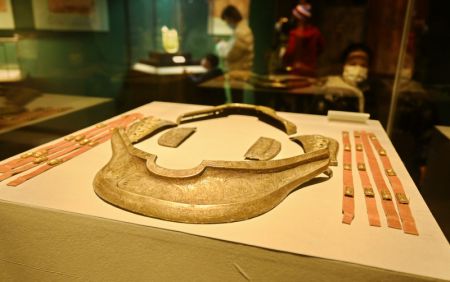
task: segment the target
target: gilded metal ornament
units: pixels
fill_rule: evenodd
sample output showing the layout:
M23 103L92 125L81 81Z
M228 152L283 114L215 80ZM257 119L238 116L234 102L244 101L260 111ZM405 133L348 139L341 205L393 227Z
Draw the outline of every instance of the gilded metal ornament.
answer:
M245 158L249 160L268 160L272 159L280 152L281 148L281 143L278 141L271 138L264 137L260 137L249 149L245 154Z
M328 148L330 155L330 166L338 166L337 156L339 145L338 141L332 138L327 137L320 135L302 135L300 136L291 137L291 140L301 145L306 153L314 151L319 149Z
M112 139L113 156L107 165L98 172L94 180L94 191L104 200L127 210L153 217L173 221L191 223L218 223L240 221L260 215L272 209L300 185L320 174L328 169L329 161L329 152L327 148L296 156L279 160L259 161L222 161L206 160L196 167L189 169L177 170L160 167L156 163L157 156L135 148L123 130L120 129L113 134Z
M260 120L276 126L290 135L296 132L296 125L280 117L271 108L241 104L227 104L181 115L177 120L177 124L153 117L146 118L130 126L128 130L118 129L114 131L111 140L113 154L111 159L97 174L94 180L94 189L97 195L107 202L127 210L148 216L171 221L191 223L220 223L244 220L263 214L278 205L281 201L302 184L323 173L331 178L332 172L328 167L336 158L338 143L334 139L316 135L291 137L293 141L302 144L305 154L277 160L254 160L238 161L204 160L196 167L188 169L172 169L161 167L156 163L157 155L143 151L132 145L154 134L159 130L175 126L181 123L236 114L256 115ZM259 142L261 146L268 149L253 149L262 151L261 155L274 155L279 150L274 139L268 146L262 146L268 140Z
M159 137L158 142L159 145L169 147L175 148L179 146L196 131L196 128L188 127L178 127L169 130Z

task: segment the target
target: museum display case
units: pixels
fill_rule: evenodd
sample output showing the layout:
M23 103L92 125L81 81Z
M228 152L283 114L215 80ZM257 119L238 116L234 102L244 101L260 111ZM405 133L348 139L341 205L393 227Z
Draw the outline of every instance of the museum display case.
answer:
M130 1L0 0L0 242L0 280L182 280L195 281L254 280L357 280L450 280L449 222L449 192L445 190L449 115L449 79L445 74L450 63L448 53L446 3L417 0L383 1L168 0Z

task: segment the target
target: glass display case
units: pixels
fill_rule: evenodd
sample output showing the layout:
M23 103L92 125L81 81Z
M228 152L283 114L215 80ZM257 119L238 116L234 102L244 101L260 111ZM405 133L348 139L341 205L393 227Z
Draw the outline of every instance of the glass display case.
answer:
M379 0L246 0L101 0L79 1L51 0L0 0L0 161L142 106L158 112L157 103L149 106L151 102L183 103L182 107L199 109L190 104L215 106L227 103L242 103L268 107L276 111L293 113L297 119L304 114L327 116L329 111L342 111L377 120L397 152L419 192L424 195L431 209L436 208L441 227L449 238L449 191L435 190L431 186L444 187L449 180L448 173L435 173L449 156L441 156L439 146L447 149L448 141L437 132L446 132L450 122L450 79L448 75L450 42L448 33L450 1L401 0L397 1ZM160 114L174 117L166 104Z

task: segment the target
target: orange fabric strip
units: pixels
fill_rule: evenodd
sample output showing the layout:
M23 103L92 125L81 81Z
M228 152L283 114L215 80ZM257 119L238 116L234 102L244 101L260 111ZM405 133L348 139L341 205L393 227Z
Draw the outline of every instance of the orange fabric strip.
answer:
M17 186L36 176L37 176L59 164L59 163L51 164L51 160L44 165L33 171L29 173L19 177L8 183L6 184L9 186ZM86 146L79 147L79 149L74 151L68 155L60 159L60 163L62 163L67 161L89 150L95 146L84 145ZM112 134L111 132L107 132L94 141L97 143L95 144L99 144L109 140Z
M51 154L59 151L73 144L70 140L66 140L70 137L66 137L64 139L54 144L42 147L39 147L33 151L23 154L18 158L11 160L0 165L0 173L10 174L14 175L15 174L12 170L31 163L42 156ZM77 135L79 137L83 137L83 139L91 138L108 130L110 130L118 126L125 125L139 118L143 118L143 115L139 113L133 113L119 118L112 121L106 124L100 123L89 129ZM9 177L5 175L0 176L0 181ZM26 166L30 168L35 166ZM21 171L25 171L23 168ZM72 136L71 137L77 138Z
M363 146L365 152L367 157L370 168L372 173L373 179L377 188L382 201L382 205L387 221L389 227L398 229L402 229L401 223L393 202L391 193L386 184L383 178L376 158L371 147L366 131L361 131L361 139Z
M352 174L351 146L350 143L349 134L346 130L342 132L343 148L344 152L343 153L343 198L342 209L343 217L342 222L346 224L351 224L354 217L354 190Z
M392 166L389 158L385 150L381 145L379 141L373 133L369 133L369 138L378 153L394 193L397 206L402 223L404 232L410 234L415 235L419 235L413 215L409 206L409 201L407 197L402 184L399 178L396 174Z
M46 155L45 164L39 168L25 175L19 177L6 184L9 186L17 186L30 179L48 170L62 162L64 162L76 156L77 156L93 147L110 139L114 128L126 126L133 121L143 116L138 113L136 114L126 115L104 126L94 128L76 136L83 137L78 139L80 140L74 139L78 142L72 142L72 140L66 140L56 143L57 147L50 148L51 155ZM31 162L31 163L5 173L0 177L0 181L10 177L15 174L23 172L41 164L39 163ZM60 159L57 158L68 154L67 153L72 153L67 156ZM51 150L56 148L60 148L57 150ZM97 136L100 133L104 134Z
M373 189L368 175L366 169L366 163L365 165L363 146L361 140L360 133L356 131L354 133L355 146L356 158L357 166L362 186L365 198L367 213L370 226L375 226L380 227L381 225L378 211L376 203L375 194Z

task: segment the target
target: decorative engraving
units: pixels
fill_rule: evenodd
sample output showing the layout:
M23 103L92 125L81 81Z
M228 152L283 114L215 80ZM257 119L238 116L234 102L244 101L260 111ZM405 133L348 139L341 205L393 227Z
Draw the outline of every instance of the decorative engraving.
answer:
M184 141L196 131L196 128L186 127L177 127L179 128L174 128L169 130L162 135L160 137L158 140L158 144L162 146L170 147L175 148L182 144Z
M281 143L271 138L264 137L260 137L249 149L245 154L245 158L251 160L269 160L273 158L280 152L281 148Z

